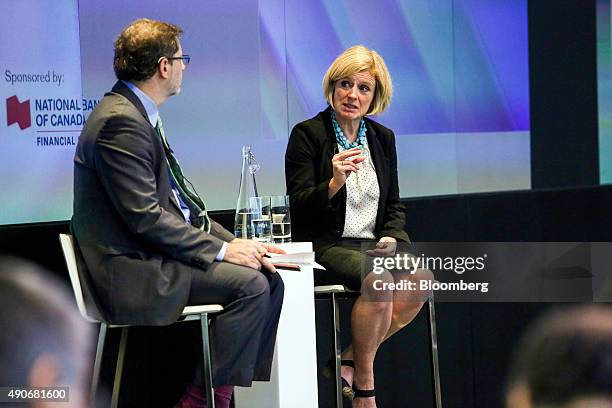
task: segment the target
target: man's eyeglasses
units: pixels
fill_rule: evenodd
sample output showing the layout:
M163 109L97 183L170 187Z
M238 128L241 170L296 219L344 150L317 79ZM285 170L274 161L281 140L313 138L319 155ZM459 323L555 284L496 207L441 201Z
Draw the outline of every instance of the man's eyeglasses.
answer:
M185 66L189 65L190 61L190 55L186 54L182 55L184 56L178 57L165 57L169 60L182 60ZM161 61L161 58L160 59Z

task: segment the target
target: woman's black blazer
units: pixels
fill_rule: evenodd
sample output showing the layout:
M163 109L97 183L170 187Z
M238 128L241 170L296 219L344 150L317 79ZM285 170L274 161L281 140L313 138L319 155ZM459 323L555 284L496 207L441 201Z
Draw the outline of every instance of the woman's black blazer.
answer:
M343 231L346 211L346 185L332 199L328 199L328 186L333 174L331 159L338 151L337 143L333 129L330 114L331 107L312 118L298 124L291 131L285 157L285 171L287 192L290 196L291 213L294 241L312 241L317 252L324 250L339 240ZM400 203L397 170L397 158L394 132L371 119L365 118L367 139L378 180L380 194L374 233L377 239L384 236L391 236L400 241L409 241L408 234L404 231L405 221L404 206Z

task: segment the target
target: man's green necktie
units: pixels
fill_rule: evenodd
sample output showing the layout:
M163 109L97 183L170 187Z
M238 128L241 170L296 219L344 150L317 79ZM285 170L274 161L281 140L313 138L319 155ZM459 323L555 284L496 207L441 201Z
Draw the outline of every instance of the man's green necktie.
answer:
M196 192L194 187L184 175L181 168L166 139L161 118L159 115L155 128L161 139L165 151L166 157L174 187L178 190L181 198L187 206L192 214L196 215L193 225L206 232L210 232L211 222L207 214L205 203Z

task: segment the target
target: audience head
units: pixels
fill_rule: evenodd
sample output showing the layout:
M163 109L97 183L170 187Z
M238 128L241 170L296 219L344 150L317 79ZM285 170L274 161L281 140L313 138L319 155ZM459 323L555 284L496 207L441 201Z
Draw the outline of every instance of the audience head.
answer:
M510 374L507 401L508 408L550 408L554 407L581 408L612 408L612 308L601 306L583 306L555 312L537 321L524 336L515 352L514 364Z
M86 406L88 396L86 391L91 375L90 371L91 363L90 349L91 341L91 329L78 313L71 296L64 285L48 272L30 263L12 258L0 258L0 362L0 387L69 387L69 403L60 406L81 407ZM44 403L32 403L32 407L45 407Z

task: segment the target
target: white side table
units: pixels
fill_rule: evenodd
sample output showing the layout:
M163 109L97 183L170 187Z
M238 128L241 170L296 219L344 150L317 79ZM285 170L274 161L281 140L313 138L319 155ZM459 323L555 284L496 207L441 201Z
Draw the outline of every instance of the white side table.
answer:
M279 270L285 286L284 299L278 330L270 382L254 382L252 387L235 387L236 408L318 408L316 343L315 322L313 268L303 266L301 272ZM279 244L286 252L312 252L312 242Z

